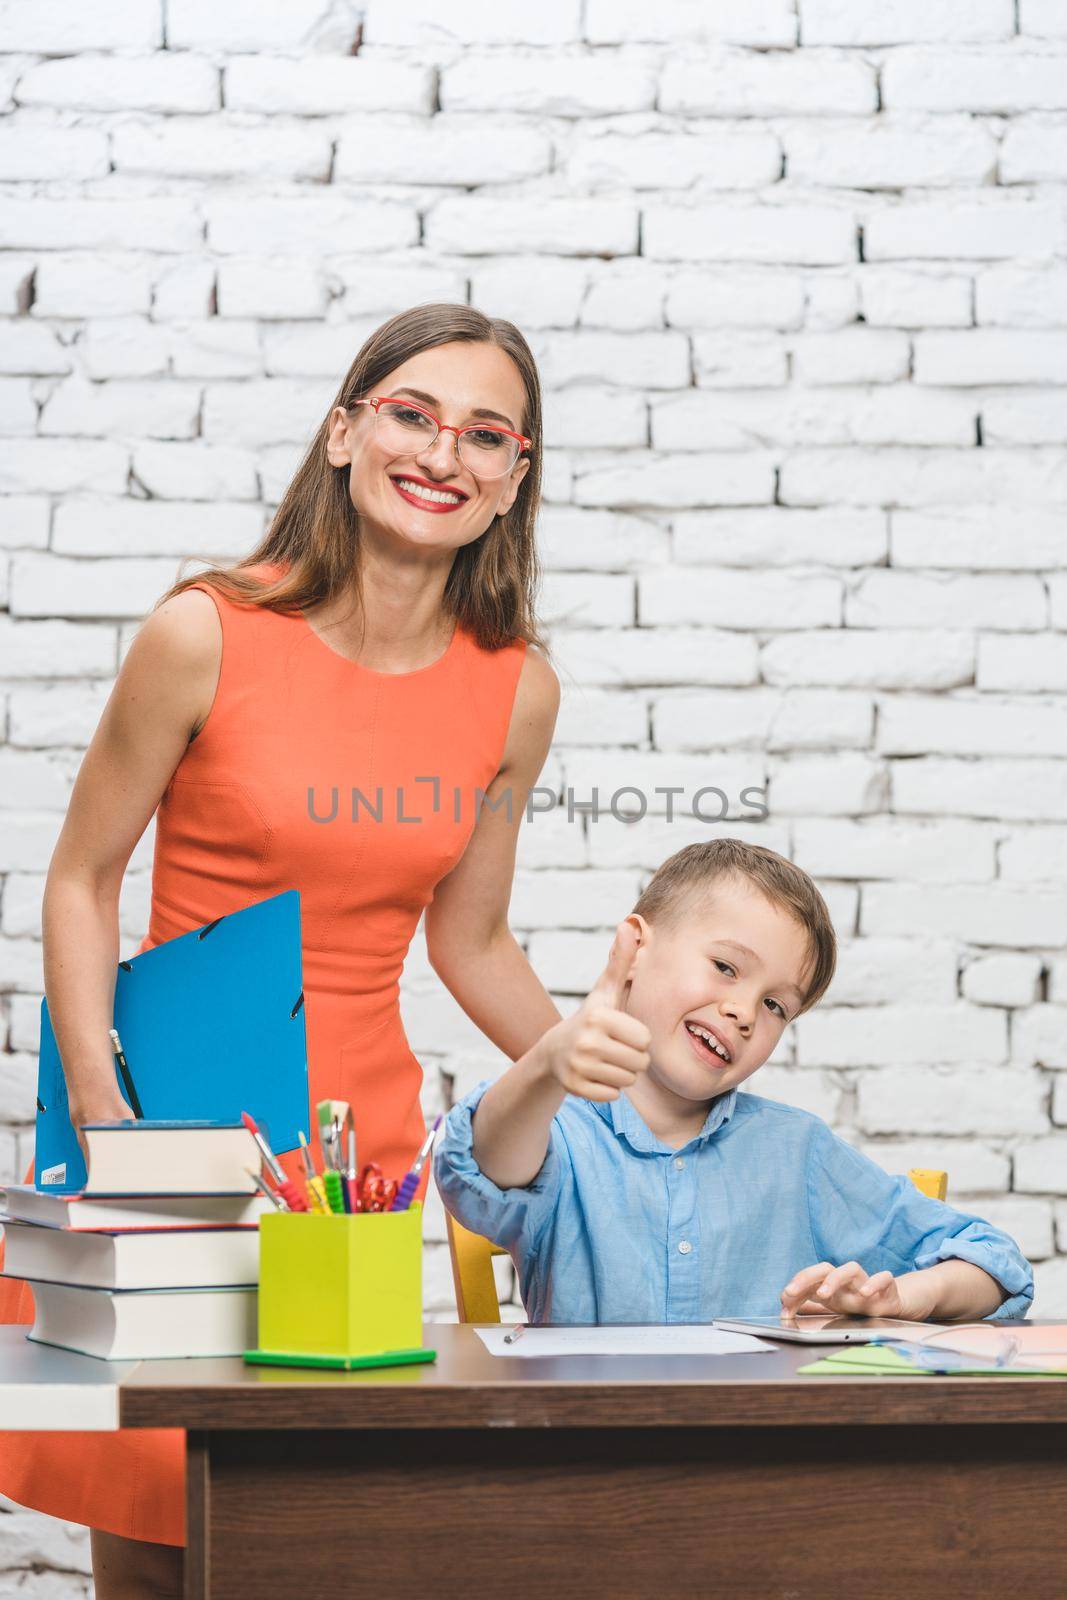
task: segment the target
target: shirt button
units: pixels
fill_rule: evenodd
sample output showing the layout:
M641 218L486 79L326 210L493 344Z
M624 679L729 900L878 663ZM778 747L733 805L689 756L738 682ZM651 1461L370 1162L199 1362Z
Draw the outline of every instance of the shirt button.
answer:
M676 1157L673 1162L674 1169L680 1170L684 1169L685 1163L684 1159L680 1157Z
M693 1247L690 1241L686 1240L681 1240L678 1245L678 1252L684 1255L691 1253Z

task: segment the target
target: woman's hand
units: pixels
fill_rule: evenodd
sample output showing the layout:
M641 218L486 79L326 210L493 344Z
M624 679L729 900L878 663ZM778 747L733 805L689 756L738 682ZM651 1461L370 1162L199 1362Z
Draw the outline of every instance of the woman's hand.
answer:
M836 1267L824 1261L803 1269L781 1291L782 1314L789 1315L825 1312L870 1316L917 1319L916 1310L908 1308L898 1280L887 1269L870 1276L855 1260Z
M567 1092L592 1101L614 1101L650 1064L650 1029L621 1008L637 942L637 930L627 921L618 926L605 969L577 1011L547 1031L538 1042L551 1074Z
M132 1119L135 1115L116 1087L115 1091L102 1090L96 1095L69 1108L70 1119L75 1131L87 1168L89 1160L87 1142L80 1124L120 1119Z

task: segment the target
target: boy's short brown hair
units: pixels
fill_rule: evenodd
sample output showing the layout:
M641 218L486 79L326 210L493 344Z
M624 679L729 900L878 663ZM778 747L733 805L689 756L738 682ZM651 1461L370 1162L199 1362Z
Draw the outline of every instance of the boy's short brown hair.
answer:
M824 994L833 977L836 964L836 940L828 909L815 884L803 870L770 848L727 837L692 844L673 854L659 867L632 909L650 921L677 923L690 908L693 900L722 877L731 876L746 880L760 890L770 902L794 917L809 935L810 973L798 1014L812 1008Z

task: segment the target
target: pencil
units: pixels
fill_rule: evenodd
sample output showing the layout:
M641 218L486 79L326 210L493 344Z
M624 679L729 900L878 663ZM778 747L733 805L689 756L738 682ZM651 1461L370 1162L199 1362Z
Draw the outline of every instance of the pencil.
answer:
M144 1115L128 1065L121 1044L118 1033L114 1028L109 1031L117 1067L122 1079L128 1101L136 1119L143 1119Z

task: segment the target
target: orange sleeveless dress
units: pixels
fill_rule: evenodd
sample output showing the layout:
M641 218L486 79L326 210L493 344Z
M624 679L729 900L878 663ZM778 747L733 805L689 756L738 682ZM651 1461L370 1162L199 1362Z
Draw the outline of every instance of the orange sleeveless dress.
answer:
M399 978L411 937L436 884L460 859L475 824L475 805L499 769L526 647L521 639L487 652L460 626L445 653L426 668L398 675L370 671L328 647L303 618L233 603L210 590L224 631L221 670L210 714L176 769L158 807L149 930L138 952L282 890L299 888L310 1099L341 1098L352 1105L362 1163L373 1159L398 1178L408 1169L426 1130L419 1100L422 1070L405 1037L399 1007ZM125 1430L112 1433L0 1431L0 1491L25 1506L117 1534L175 1545L185 1544L185 1430ZM34 1308L29 1284L1 1280L0 1323L32 1322ZM297 1153L282 1158L290 1176L300 1176Z

